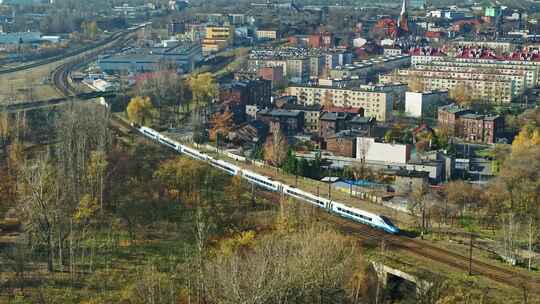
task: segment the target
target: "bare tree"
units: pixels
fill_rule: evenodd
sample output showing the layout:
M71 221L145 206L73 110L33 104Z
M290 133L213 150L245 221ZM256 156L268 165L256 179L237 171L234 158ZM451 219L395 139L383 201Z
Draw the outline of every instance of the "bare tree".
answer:
M59 199L61 190L61 186L57 183L57 178L55 170L50 162L43 158L36 161L27 163L21 170L21 181L19 198L21 205L21 218L24 219L25 226L25 230L39 245L43 245L47 254L47 268L49 272L53 272L53 242L54 232L65 218L61 213L61 208Z

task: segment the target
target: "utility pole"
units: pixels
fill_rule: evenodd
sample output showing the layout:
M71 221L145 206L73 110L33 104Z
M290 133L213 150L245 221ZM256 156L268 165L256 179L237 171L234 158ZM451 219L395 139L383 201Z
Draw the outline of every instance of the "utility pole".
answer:
M327 176L328 178L328 199L331 200L331 182L332 180L330 174L330 163L328 166Z
M298 188L298 162L296 158L295 159L295 187Z
M251 187L251 197L252 207L254 208L256 205L255 196L254 185L252 182Z
M472 276L472 262L473 244L473 235L471 231L470 235L470 239L469 256L469 276Z

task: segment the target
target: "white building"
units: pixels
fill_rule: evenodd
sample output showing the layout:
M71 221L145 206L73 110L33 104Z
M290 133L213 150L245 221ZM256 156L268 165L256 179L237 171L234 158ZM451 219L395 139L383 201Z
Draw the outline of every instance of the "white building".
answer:
M428 91L424 92L406 92L405 99L405 112L408 116L413 117L423 117L432 113L436 113L437 107L446 103L447 103L449 98L448 91Z
M363 159L368 162L380 162L391 163L406 164L410 158L410 151L411 149L409 145L398 144L382 143L375 142L375 138L362 137L358 137L357 140L356 158L360 160Z

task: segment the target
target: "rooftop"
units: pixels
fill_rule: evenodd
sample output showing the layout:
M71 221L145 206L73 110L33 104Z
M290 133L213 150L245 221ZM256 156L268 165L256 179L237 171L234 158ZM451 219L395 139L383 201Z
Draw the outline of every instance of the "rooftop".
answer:
M303 113L296 111L280 109L263 109L259 111L258 110L257 115L269 116L273 116L277 117L281 116L292 117L297 117L301 115Z
M342 120L350 118L350 117L349 113L341 113L331 112L327 112L323 114L320 119L323 120L330 120L334 121L338 120Z
M320 111L322 110L322 106L318 104L308 105L289 103L287 103L282 106L282 109L288 110L307 111Z

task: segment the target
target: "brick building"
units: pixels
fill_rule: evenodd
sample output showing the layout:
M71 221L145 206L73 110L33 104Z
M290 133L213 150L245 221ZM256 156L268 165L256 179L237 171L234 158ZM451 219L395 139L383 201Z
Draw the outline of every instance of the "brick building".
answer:
M343 130L347 129L348 123L353 117L351 114L347 113L326 112L321 115L319 125L320 130L319 131L320 136L325 139L330 137Z
M264 109L259 111L258 111L256 115L257 119L269 125L271 132L277 128L280 128L284 134L290 135L298 133L303 131L304 127L304 112L279 109Z
M504 118L501 116L491 116L475 114L467 114L460 117L462 130L462 138L467 141L491 144L495 143L496 140L504 130Z
M265 105L269 105L271 101L271 81L262 79L255 80L251 80L237 81L228 86L221 89L220 92L220 100L223 102L229 100L233 100L243 105L252 104L264 106Z
M300 111L304 113L304 132L309 133L314 133L319 134L319 123L321 112L322 106L318 105L306 105L290 103L286 103L281 106L282 109L293 111Z
M355 131L351 130L345 130L337 133L331 136L326 139L326 150L333 153L334 155L352 158L356 158L356 139L360 134Z
M438 113L438 126L449 131L450 134L459 138L472 142L492 144L495 143L497 138L501 136L504 131L504 117L496 115L487 115L477 114L468 109L462 108L453 104L439 108Z
M271 81L272 88L273 87L278 87L281 85L285 84L284 71L282 66L275 66L273 67L264 67L260 68L258 74L262 79Z

